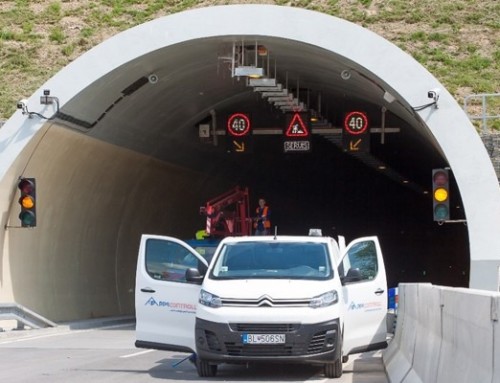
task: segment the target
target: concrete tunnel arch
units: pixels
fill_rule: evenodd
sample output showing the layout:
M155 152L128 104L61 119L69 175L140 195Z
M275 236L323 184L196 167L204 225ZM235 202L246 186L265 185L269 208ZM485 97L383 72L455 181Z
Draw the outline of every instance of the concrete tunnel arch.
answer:
M0 130L0 165L2 224L5 228L1 235L1 280L0 301L17 301L55 320L62 320L129 313L133 310L133 280L137 233L126 223L132 221L143 230L152 233L192 233L197 224L194 220L177 221L160 219L149 202L159 200L154 185L168 171L171 191L163 189L162 200L182 196L183 202L199 204L195 191L202 189L209 195L217 192L202 171L186 170L114 145L110 145L58 128L59 122L27 117L18 110ZM442 85L414 59L383 38L359 26L331 16L298 8L264 5L232 5L196 9L157 19L123 32L101 43L64 68L35 92L27 101L30 110L50 114L54 110L49 106L40 107L39 97L46 88L57 96L62 110L80 95L100 79L106 78L106 84L101 83L91 96L80 97L80 105L114 86L117 79L111 75L127 65L145 76L158 69L141 64L140 58L171 47L205 42L211 39L247 36L252 39L271 38L318 48L344 58L353 72L361 72L380 87L382 94L389 93L414 117L414 124L426 130L425 134L437 142L454 173L465 208L470 246L470 287L497 291L500 260L500 238L495 232L500 223L500 203L498 183L493 167L481 140L464 112ZM30 176L34 174L51 186L40 192L40 217L50 223L28 231L13 228L17 218L16 186L19 175ZM412 109L428 102L427 92L440 87L439 108ZM177 213L174 202L163 202L167 216ZM72 115L76 119L85 114L85 105ZM222 173L218 178L221 184L231 184ZM101 276L99 270L108 270ZM158 112L153 108L147 112Z

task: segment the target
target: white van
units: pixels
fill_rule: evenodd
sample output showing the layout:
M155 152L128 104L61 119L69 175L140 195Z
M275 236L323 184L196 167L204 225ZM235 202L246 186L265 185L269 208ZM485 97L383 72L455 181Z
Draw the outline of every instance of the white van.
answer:
M210 264L191 247L180 239L154 235L143 235L140 244L136 278L136 347L195 353L198 374L202 377L216 376L218 364L266 362L322 364L326 377L333 378L342 376L342 362L347 360L347 355L386 347L387 282L382 254L377 237L366 237L355 240L346 247L340 237L340 245L333 238L312 236L279 236L227 237L219 244Z

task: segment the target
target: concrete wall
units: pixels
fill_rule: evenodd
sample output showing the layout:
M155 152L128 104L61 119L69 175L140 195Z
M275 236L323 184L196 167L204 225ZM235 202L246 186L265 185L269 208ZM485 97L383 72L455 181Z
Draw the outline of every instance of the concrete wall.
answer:
M399 289L399 309L395 336L384 353L383 358L390 383L441 383L500 382L500 339L498 328L500 293L466 289L435 286L428 284L400 284Z
M204 227L204 220L195 208L204 202L203 192L212 197L215 191L202 188L206 175L153 160L148 157L101 142L56 126L39 132L37 138L25 149L1 184L2 195L8 195L10 204L2 218L2 225L19 226L19 212L17 182L19 176L37 176L38 227L30 228L9 227L2 233L4 246L0 256L0 302L17 302L52 320L58 321L133 313L134 288L136 259L140 235L144 232L193 238L196 229Z

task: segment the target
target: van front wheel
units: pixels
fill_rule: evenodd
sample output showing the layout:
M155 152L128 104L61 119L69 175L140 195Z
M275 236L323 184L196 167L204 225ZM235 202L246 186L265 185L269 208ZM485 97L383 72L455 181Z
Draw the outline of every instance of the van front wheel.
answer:
M197 371L200 378L201 377L215 377L217 372L217 364L212 364L206 361L199 358L198 358L196 362Z
M342 376L343 371L342 360L340 356L334 363L331 363L325 364L324 369L325 376L328 378L338 378Z

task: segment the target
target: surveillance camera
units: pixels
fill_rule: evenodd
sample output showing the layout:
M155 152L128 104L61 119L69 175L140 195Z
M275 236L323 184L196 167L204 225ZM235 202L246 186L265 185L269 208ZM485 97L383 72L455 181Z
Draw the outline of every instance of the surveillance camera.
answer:
M23 109L23 110L27 108L27 103L28 103L26 99L24 99L20 100L17 104L17 109Z
M433 98L431 99L437 100L439 97L440 93L440 89L439 88L435 88L429 91L428 92L428 98Z
M151 84L155 84L157 83L159 79L157 75L156 74L152 74L148 76L148 80Z

